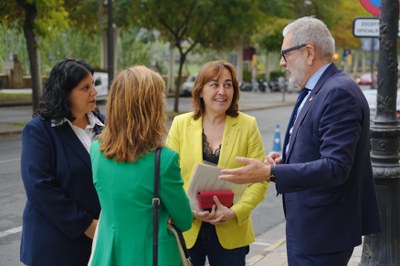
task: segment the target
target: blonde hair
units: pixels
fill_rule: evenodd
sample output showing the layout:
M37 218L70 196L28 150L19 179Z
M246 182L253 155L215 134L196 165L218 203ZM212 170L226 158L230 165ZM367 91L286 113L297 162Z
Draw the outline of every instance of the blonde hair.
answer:
M196 78L193 88L192 95L192 105L194 112L193 118L198 119L204 114L205 108L204 100L200 96L201 92L206 84L215 77L219 77L223 69L226 69L230 72L233 86L233 98L231 104L225 113L228 115L234 117L238 116L238 103L240 96L239 83L236 76L236 72L233 65L223 60L209 62L202 66L199 73Z
M111 87L108 98L106 108L107 117L105 127L99 138L100 146L100 150L104 152L105 157L114 159L119 162L133 162L137 159L163 145L163 139L167 131L166 126L165 99L165 82L159 74L152 70L144 66L134 66L120 72L113 81Z

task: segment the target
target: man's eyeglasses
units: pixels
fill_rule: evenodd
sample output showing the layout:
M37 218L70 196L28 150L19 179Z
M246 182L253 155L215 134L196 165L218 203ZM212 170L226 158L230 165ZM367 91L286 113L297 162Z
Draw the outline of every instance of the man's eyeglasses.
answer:
M303 48L304 47L308 45L306 44L300 44L302 45L298 45L287 49L281 51L281 55L286 63L287 63L287 60L285 55L289 52L299 49Z

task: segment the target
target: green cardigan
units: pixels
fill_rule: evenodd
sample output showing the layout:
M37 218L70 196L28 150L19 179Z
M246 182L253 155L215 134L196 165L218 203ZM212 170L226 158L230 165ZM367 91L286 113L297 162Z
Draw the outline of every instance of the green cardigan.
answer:
M133 163L122 163L105 157L103 153L99 151L99 144L97 140L91 146L91 156L94 184L97 191L102 209L98 230L97 240L92 257L92 265L128 266L137 265L152 265L153 216L151 203L153 197L155 152L151 152ZM181 265L175 237L167 228L168 217L171 217L175 225L183 231L187 230L192 226L193 214L183 187L183 183L178 162L178 154L164 146L161 153L160 178L160 191L161 205L159 211L159 242L158 250L159 254L158 265Z

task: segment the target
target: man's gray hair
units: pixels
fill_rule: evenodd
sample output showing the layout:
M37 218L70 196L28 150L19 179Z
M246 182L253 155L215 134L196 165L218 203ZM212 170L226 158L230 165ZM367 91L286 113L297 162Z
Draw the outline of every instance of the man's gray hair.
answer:
M335 51L335 42L330 32L325 24L321 20L311 17L303 17L294 21L286 26L283 31L283 37L290 35L293 39L293 45L309 44L313 46L316 50L317 54L321 57L326 57L331 59Z

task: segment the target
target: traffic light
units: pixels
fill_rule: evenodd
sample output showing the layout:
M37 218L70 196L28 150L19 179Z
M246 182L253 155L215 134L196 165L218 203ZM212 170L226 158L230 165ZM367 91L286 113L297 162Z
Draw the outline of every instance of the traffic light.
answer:
M256 67L257 65L257 55L255 54L252 55L252 60L251 61L252 67Z
M336 61L339 59L339 55L336 51L332 56L332 58L335 62Z

